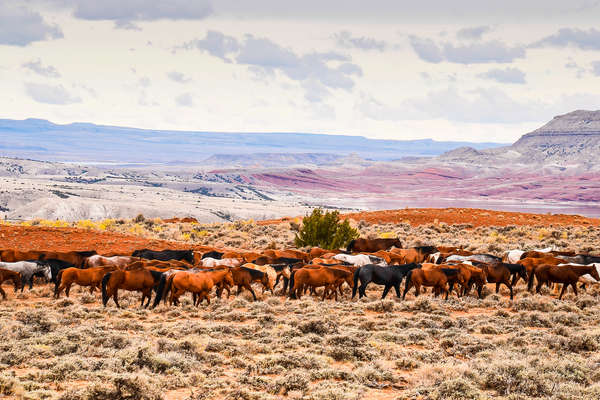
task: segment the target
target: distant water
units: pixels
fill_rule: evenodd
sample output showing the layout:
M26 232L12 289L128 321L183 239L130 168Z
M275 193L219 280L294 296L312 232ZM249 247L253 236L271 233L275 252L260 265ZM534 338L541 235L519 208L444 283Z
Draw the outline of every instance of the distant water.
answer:
M600 218L600 205L590 205L578 203L569 204L567 203L542 203L520 202L509 202L465 200L439 199L424 199L419 201L403 199L394 200L384 199L374 199L366 202L365 206L370 210L400 209L408 207L409 208L471 208L488 209L498 211L506 211L530 213L543 214L562 214L579 215L594 218Z

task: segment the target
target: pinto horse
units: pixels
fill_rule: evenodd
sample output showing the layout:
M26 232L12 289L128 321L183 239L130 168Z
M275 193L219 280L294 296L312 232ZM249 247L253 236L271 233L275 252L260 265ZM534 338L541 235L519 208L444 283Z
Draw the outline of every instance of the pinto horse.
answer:
M76 283L81 286L90 286L90 295L94 290L96 288L100 289L102 280L105 274L118 269L114 266L106 266L104 267L98 267L83 269L73 267L64 269L59 271L55 284L54 298L59 298L61 292L64 288L66 297L69 297L70 289L73 283Z
M384 239L370 239L361 238L350 241L346 249L347 252L361 252L374 253L381 250L387 250L393 247L401 248L402 244L398 238Z
M129 256L115 256L107 257L99 255L94 255L85 259L83 264L83 268L89 268L107 266L123 267L128 264L129 264L138 260L137 258Z
M378 285L385 285L382 297L383 300L391 288L394 287L397 297L400 298L400 286L404 277L412 270L421 267L421 265L416 263L411 263L409 264L398 265L383 267L372 264L361 267L354 272L353 277L353 285L352 298L354 298L358 289L360 299L361 298L366 295L365 291L368 284L372 282ZM360 287L357 285L360 280Z
M14 285L14 291L16 292L19 288L21 284L21 275L19 272L15 272L4 268L0 268L0 293L5 301L7 297L1 286L4 281L8 280L12 280Z
M107 273L102 279L102 297L103 305L105 308L111 296L119 309L120 307L118 300L118 290L121 289L129 291L138 291L142 293L141 306L147 307L149 305L153 289L157 286L162 276L161 272L143 268L125 271L123 270L117 270ZM146 305L144 306L144 300L148 298Z
M550 282L563 284L559 297L559 301L570 284L576 296L578 295L576 284L581 276L588 274L597 281L600 281L599 273L594 265L570 265L558 266L545 264L536 267L531 275L530 274L528 285L528 290L531 290L533 283L533 276L534 274L537 280L536 293L540 292L541 287L544 283L548 284Z

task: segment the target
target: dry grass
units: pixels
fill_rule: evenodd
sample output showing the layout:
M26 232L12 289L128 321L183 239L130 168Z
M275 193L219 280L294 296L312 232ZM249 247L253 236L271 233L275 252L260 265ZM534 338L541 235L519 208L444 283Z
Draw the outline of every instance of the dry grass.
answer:
M600 394L600 375L598 371L600 340L600 295L594 288L576 300L570 293L565 301L524 293L521 286L515 303L487 291L484 299L469 298L444 301L425 296L403 302L396 299L377 300L380 290L368 290L369 299L359 301L323 302L309 298L298 301L266 296L257 302L247 301L247 296L215 301L208 307L194 308L186 298L181 308L160 307L153 311L138 309L138 295L122 293L124 309L102 308L98 300L91 302L88 295L77 289L70 299L55 301L49 298L50 287L40 286L18 298L12 296L0 305L2 343L0 349L0 394L20 398L103 399L151 399L168 398L209 399L347 399L370 398L429 399L478 399L491 398L514 399L597 399Z

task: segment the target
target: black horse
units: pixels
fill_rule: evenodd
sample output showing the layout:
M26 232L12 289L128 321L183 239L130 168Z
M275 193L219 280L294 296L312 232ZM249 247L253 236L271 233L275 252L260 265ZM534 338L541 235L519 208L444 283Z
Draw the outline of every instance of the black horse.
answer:
M365 291L368 284L372 282L378 285L385 285L382 297L383 300L391 288L394 287L397 297L400 298L400 284L408 272L416 268L421 268L421 265L416 263L411 263L409 264L397 265L385 267L372 264L363 266L356 270L354 274L354 284L352 298L354 298L358 289L360 299L361 298L366 295ZM359 279L361 283L360 287L358 287Z
M511 278L512 276L511 285L513 286L518 282L519 278L522 278L526 283L528 279L526 268L523 265L519 264L501 263L498 265L506 267L510 272Z
M220 260L224 254L224 253L216 251L210 251L208 252L203 254L201 258L203 259L207 258L211 258L215 259Z
M47 259L42 261L44 264L50 266L51 274L51 282L57 285L59 284L58 279L58 275L61 270L68 268L75 267L75 265L71 263L58 259Z
M186 261L190 263L190 264L194 264L194 257L193 250L167 250L157 251L146 249L137 250L132 253L132 257L138 257L151 260L157 260L164 261L175 260Z

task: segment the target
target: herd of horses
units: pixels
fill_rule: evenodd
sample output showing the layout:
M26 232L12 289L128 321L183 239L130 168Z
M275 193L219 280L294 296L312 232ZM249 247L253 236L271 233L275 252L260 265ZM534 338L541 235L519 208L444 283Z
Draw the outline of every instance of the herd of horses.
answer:
M119 308L119 290L141 292L141 306L154 308L162 302L177 306L184 294L191 293L193 304L210 303L211 295L219 297L237 287L237 294L246 289L257 300L253 285L261 285L263 293L269 291L274 296L277 285L283 284L279 294L298 300L306 294L320 296L322 300L343 296L346 286L352 290L351 298L366 296L366 287L372 283L383 287L382 300L393 287L397 297L403 299L413 287L416 297L429 286L435 296L443 295L447 299L454 291L458 297L467 296L475 286L479 299L487 283L495 284L496 294L502 284L508 287L512 301L515 286L521 279L529 290L535 289L539 293L543 285L555 285L556 291L562 283L559 300L570 285L576 296L579 288L600 282L600 256L547 249L532 251L510 250L501 257L488 254L475 254L462 248L450 246L423 246L404 248L398 239L360 239L351 241L345 250L328 250L315 247L307 251L296 250L228 251L203 246L194 250L137 250L129 255L100 255L93 251L60 252L0 250L0 294L6 299L6 294L1 286L4 281L13 281L15 292L27 285L32 288L36 276L54 284L54 297L58 299L63 291L68 298L72 284L88 287L91 294L97 289L102 292L102 303L106 307L111 298Z

